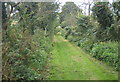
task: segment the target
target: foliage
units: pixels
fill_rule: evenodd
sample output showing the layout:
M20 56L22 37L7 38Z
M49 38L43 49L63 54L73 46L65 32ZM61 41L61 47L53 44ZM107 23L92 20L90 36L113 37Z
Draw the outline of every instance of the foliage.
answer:
M8 55L10 54L10 58L12 55L12 58L10 59L12 63L11 66L11 71L12 75L11 77L16 79L20 78L21 79L26 79L31 80L38 79L42 78L40 72L43 68L42 68L45 63L47 62L47 58L48 54L50 54L51 49L50 44L45 44L48 43L49 43L44 36L45 35L41 36L44 33L39 31L38 33L37 33L33 36L25 35L26 37L21 36L24 37L20 39L16 38L16 40L17 40L21 43L13 43L15 44L11 47L13 48L17 45L18 46L14 49L11 49L11 50ZM12 41L11 43L13 44Z
M67 18L72 19L70 18L74 19L75 17L75 15L76 17L78 13L81 12L81 9L77 6L76 5L74 2L66 2L64 6L63 4L62 11L60 14L60 23L61 23L66 19L67 21ZM75 21L76 20L72 20L70 21ZM68 21L67 23L69 23ZM73 17L70 17L71 16ZM71 23L72 23L73 22L71 22Z
M97 80L109 80L118 79L118 74L115 72L108 66L103 63L99 62L101 61L95 60L91 57L85 52L84 51L83 49L77 47L77 46L70 42L66 40L61 36L60 35L56 35L54 39L55 41L53 52L52 59L50 65L51 65L50 70L50 75L49 79L52 80L94 80L92 79Z
M3 69L3 74L2 76L3 80L38 80L45 79L43 75L43 72L47 71L45 67L47 66L48 56L51 54L52 48L53 31L56 26L55 21L57 13L56 11L58 7L59 6L55 3L54 2L50 3L37 3L31 2L33 3L4 3L3 6L5 6L3 10L7 12L10 12L6 10L10 10L12 13L7 13L3 12L2 14L7 14L7 22L6 20L7 25L6 26L7 28L3 30L3 35L4 35L2 47L3 51L2 53L3 63L2 61ZM9 6L13 7L14 12L9 9ZM10 14L10 18L8 17L9 15Z
M92 9L93 13L94 16L95 14L96 18L100 24L102 26L100 27L104 29L103 30L107 28L108 27L110 27L113 22L113 20L112 16L113 18L112 13L109 8L109 2L97 2L93 7ZM104 19L104 20L103 21L103 19Z
M67 39L70 34L72 34L72 30L74 30L76 28L77 24L76 25L77 19L77 17L80 12L81 14L81 9L73 2L66 2L64 6L62 7L62 11L59 15L60 17L60 21L61 27L65 30L66 30L65 36L63 36Z
M79 11L76 11L80 13L77 13L74 17L76 18L71 22L74 22L74 24L69 24L70 22L66 21L69 19L71 20L70 15L71 17L73 16L68 14L68 19L66 15L67 20L64 16L64 19L61 24L61 28L62 26L64 30L65 28L66 33L65 34L65 39L67 39L72 42L73 42L80 47L81 47L86 51L93 54L89 54L92 56L102 61L108 62L108 63L116 68L117 71L118 69L118 62L117 45L117 41L119 41L120 40L119 33L120 33L119 26L119 21L116 19L119 19L118 10L118 3L113 3L113 5L111 5L107 2L96 2L93 7L92 10L93 11L92 14L93 14L92 16L88 16L84 15ZM75 12L68 12L72 14ZM69 11L72 11L72 9L69 9ZM66 5L65 8L67 11ZM105 44L100 44L100 43L104 43ZM61 13L65 13L67 12L63 12ZM64 6L63 7L64 9Z
M116 67L116 70L119 70L118 64L119 66L118 52L117 53L118 49L118 43L116 42L106 42L108 43L104 42L102 42L98 43L94 44L94 45L91 51L93 57L94 57L100 60L107 62L112 65Z
M2 23L3 29L2 33L3 37L2 44L2 60L3 58L2 65L3 72L2 75L3 80L40 80L45 79L44 74L46 73L47 61L48 63L48 58L51 54L53 43L52 44L54 34L57 35L61 35L70 41L73 42L80 47L81 47L85 50L92 53L91 56L92 56L102 61L108 62L108 63L112 65L118 70L119 70L118 63L119 65L117 49L118 50L117 42L120 40L119 33L120 35L120 27L119 14L118 9L119 11L118 4L120 3L112 3L112 8L108 2L99 2L95 3L92 9L92 14L95 16L87 16L82 14L81 10L75 3L71 2L66 3L62 8L62 12L58 13L59 4L55 2L43 2L35 3L37 2L25 3L20 2L16 3L8 2L3 2L2 5L2 18L3 22ZM58 46L62 49L61 45Z
M119 6L120 2L119 1L117 2L113 2L112 4L115 17L114 15L114 18L116 19L113 19L119 21L120 17L119 10Z
M97 30L96 34L96 38L101 41L117 40L119 40L118 36L120 36L116 33L119 33L116 31L119 31L119 28L117 28L119 20L118 9L118 5L119 3L118 2L114 2L111 7L110 3L109 5L109 2L98 2L94 4L93 9L92 7L93 14L98 22L99 22L100 26Z

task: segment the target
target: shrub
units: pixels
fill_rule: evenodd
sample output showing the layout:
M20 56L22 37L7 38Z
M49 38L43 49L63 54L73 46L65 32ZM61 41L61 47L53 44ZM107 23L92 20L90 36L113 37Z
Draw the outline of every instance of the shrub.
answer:
M115 66L117 71L118 69L118 62L119 64L118 55L118 51L117 53L118 49L118 43L116 42L99 42L101 43L94 44L94 45L91 51L93 57L97 58L98 59L106 62L110 64L111 65Z
M28 30L24 33L20 31L21 30L17 28L19 27L13 28L13 27L9 29L8 34L8 41L10 42L3 43L3 59L4 57L3 66L3 71L4 75L9 76L10 79L14 79L16 80L20 79L29 80L38 80L44 78L40 75L42 75L42 73L39 73L43 70L44 64L45 66L47 62L47 58L50 53L52 49L52 41L51 43L49 37L43 37L45 36L43 31L41 30L35 31L37 32L33 35L29 34L29 32ZM7 50L4 49L8 48L7 49ZM7 74L11 73L10 74L10 75Z

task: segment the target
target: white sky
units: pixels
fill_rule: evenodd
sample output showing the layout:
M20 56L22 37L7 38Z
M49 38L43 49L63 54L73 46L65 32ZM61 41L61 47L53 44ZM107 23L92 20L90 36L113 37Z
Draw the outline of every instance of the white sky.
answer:
M85 9L85 5L81 6L82 3L86 3L94 1L92 0L59 0L57 1L61 2L61 6L62 6L66 3L64 2L73 2L77 5L80 6L81 9L83 9L83 13L86 13L87 15L88 11L88 5ZM102 1L106 2L104 1L109 1L111 3L114 1L112 0L100 0Z
M61 2L85 2L92 1L94 0L58 0ZM100 0L103 1L109 1L110 3L114 1L112 0Z

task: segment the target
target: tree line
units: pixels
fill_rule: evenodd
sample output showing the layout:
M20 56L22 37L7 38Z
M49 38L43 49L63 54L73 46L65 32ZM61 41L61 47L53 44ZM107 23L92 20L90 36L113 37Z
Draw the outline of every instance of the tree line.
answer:
M2 44L2 68L2 79L5 80L39 80L47 78L44 75L44 69L48 68L46 67L48 59L47 61L49 55L51 54L52 49L53 31L54 33L55 24L54 24L57 14L58 4L55 2L20 2L16 3L12 2L3 2L2 5L2 37L3 35Z
M70 2L66 2L66 4L62 7L62 11L59 15L60 20L60 26L58 27L56 27L57 32L67 39L72 42L76 44L77 46L81 47L86 51L92 56L98 59L98 60L106 62L111 65L115 67L115 70L119 70L119 66L118 51L118 44L120 39L119 34L120 36L120 28L119 26L120 22L119 18L120 20L119 8L120 2L114 2L111 4L108 2L94 2L93 6L90 10L92 13L88 15L83 15L85 14L81 11L83 10L79 8L80 7L74 4L76 3Z
M120 21L119 6L120 2L114 2L111 4L108 2L95 2L91 10L92 12L91 14L89 9L89 15L84 15L83 10L73 2L66 2L64 6L63 5L62 10L60 13L59 10L60 4L56 2L20 2L16 3L12 2L2 2L2 60L3 58L2 65L2 79L5 80L40 80L47 79L46 74L46 69L49 69L47 65L49 57L49 56L53 54L51 52L54 45L53 41L54 35L59 34L63 36L66 39L74 43L78 46L83 48L85 50L90 53L90 55L102 61L106 62L115 67L115 70L119 70L118 63L119 65L118 56L118 43L120 39L120 29L119 25Z

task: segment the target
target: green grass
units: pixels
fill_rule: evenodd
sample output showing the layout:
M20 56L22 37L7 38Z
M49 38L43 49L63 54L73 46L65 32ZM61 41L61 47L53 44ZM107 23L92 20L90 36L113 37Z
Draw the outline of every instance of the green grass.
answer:
M52 80L114 80L118 79L117 76L118 78L118 73L114 71L113 70L112 68L101 62L91 57L87 54L80 48L73 44L72 44L60 36L56 36L54 40L55 41L55 45L54 46L52 58L50 62L50 74L49 79Z

